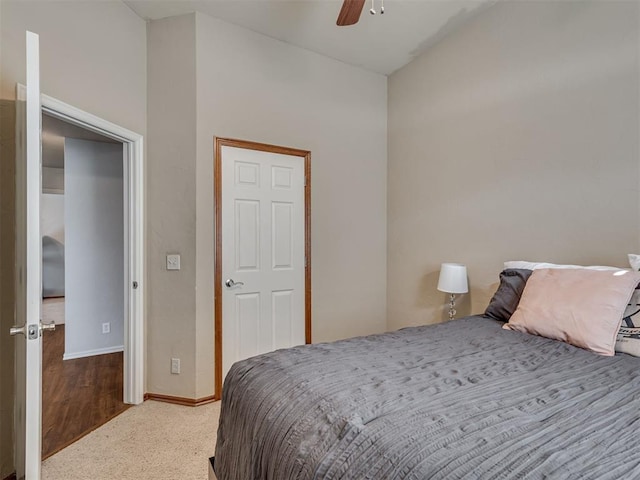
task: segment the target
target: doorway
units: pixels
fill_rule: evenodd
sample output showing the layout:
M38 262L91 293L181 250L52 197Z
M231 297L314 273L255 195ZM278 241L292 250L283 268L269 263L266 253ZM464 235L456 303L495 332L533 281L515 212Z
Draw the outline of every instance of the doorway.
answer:
M311 342L311 265L310 208L311 190L310 163L311 155L309 151L239 140L216 137L214 166L215 220L215 385L215 398L221 399L223 379L232 363L265 352Z
M124 258L125 269L124 274L124 315L123 402L129 404L141 404L144 398L144 306L145 292L144 277L144 186L143 139L141 135L42 93L41 97L41 109L44 114L123 144L123 204L125 208L125 216L124 235L125 239ZM26 94L23 86L19 86L18 91L19 97L25 98Z
M124 207L123 143L50 116L42 114L42 185L41 208L42 262L42 321L47 324L56 323L56 329L43 337L42 426L42 459L59 451L128 408L123 399L124 303L126 266L124 262L126 211Z
M42 312L45 322L61 323L57 330L43 336L43 353L42 452L44 457L54 453L120 413L129 406L143 402L143 318L144 313L143 226L143 177L142 136L48 96L41 95L43 161L41 171L43 188L41 216L49 214L54 222L40 225L50 239L42 242L43 296L52 297L44 303ZM45 256L53 240L73 255L63 254L62 275L54 267L48 276ZM58 150L68 151L64 158L45 159L46 142L58 142ZM90 282L78 275L79 266L86 262L96 270ZM94 301L99 296L102 303L96 314L87 309L86 300ZM107 217L97 214L97 206L108 202ZM100 316L111 306L114 322ZM99 255L100 249L116 249L111 256ZM74 388L78 390L72 402L60 395L73 393ZM109 276L110 282L99 282L95 278ZM93 325L87 325L86 316L94 317ZM60 216L67 219L60 230ZM86 418L80 418L76 411L84 411ZM94 288L87 289L83 283L92 283ZM47 138L52 129L56 139ZM72 341L69 328L76 332ZM90 163L86 161L87 156L93 157ZM71 318L79 320L74 326ZM71 302L74 291L76 302ZM82 228L88 222L91 228Z

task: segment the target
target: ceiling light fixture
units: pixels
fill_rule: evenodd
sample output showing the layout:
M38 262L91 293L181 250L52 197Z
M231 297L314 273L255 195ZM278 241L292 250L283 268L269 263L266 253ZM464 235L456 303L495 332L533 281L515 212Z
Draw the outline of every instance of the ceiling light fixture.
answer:
M371 0L371 8L369 11L371 15L375 15L377 12L375 9L375 0ZM381 0L380 14L384 14L385 11L384 6L384 0Z
M336 22L338 26L345 26L357 24L365 5L366 0L343 0L343 4ZM376 15L377 13L375 6L375 0L371 0L371 7L369 11L370 15ZM379 14L385 14L384 0L380 0L380 7Z

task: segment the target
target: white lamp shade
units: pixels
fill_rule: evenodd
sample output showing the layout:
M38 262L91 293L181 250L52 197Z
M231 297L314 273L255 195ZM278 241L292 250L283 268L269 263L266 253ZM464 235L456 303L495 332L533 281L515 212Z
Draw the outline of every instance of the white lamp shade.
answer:
M442 263L437 289L443 292L455 294L468 293L467 270L465 265L457 263Z

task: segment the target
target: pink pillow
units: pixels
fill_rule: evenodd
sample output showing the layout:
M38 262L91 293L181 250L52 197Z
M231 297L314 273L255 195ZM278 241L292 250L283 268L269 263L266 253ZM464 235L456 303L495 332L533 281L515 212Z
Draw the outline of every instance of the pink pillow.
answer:
M604 271L581 269L541 269L533 271L528 280L517 309L503 328L537 335L569 343L605 356L614 356L616 337L626 307L640 279L640 273L622 270L616 271Z

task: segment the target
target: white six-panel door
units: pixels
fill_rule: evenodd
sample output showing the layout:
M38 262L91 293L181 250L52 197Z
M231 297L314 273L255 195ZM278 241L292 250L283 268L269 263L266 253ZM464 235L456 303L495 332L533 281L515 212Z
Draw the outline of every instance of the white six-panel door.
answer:
M262 353L305 343L305 218L304 161L299 157L235 147L223 146L221 150L222 203L221 207L222 255L222 371L223 378L234 362Z

